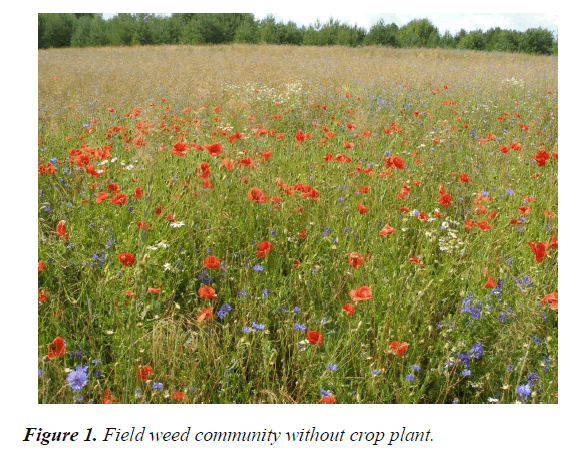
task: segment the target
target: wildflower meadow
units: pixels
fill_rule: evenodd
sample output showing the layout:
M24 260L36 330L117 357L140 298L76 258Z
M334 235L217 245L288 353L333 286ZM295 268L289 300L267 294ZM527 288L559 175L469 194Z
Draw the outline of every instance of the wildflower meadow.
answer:
M551 56L456 50L250 45L182 46L180 45L38 50L38 403L240 403L419 403L442 404L558 403L558 58Z

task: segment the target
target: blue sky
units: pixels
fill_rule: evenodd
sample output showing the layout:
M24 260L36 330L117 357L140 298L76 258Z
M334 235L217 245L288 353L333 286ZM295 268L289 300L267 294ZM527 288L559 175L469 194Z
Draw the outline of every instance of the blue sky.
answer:
M400 27L413 19L429 18L437 27L441 33L448 29L453 35L462 28L468 31L479 29L486 30L493 27L523 31L527 29L541 27L552 31L556 36L558 31L558 15L554 13L366 13L338 8L339 13L321 13L320 11L307 9L293 10L288 13L272 13L278 21L287 22L292 20L299 26L313 24L319 18L321 22L328 21L330 16L348 24L362 26L368 29L381 18L388 24L393 22ZM262 19L270 13L254 13L256 19ZM112 17L116 13L103 13L105 19ZM162 13L167 16L172 13Z

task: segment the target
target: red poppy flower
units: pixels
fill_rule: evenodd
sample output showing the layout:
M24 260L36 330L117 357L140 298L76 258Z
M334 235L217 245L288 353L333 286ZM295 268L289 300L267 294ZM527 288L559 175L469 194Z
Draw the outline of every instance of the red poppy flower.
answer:
M451 201L452 203L451 196L449 193L443 193L438 200L438 201L442 206L446 207L450 207Z
M177 142L170 151L170 153L180 156L185 156L191 148L187 142Z
M410 194L411 187L406 187L404 182L403 181L403 185L399 194L397 195L397 199L405 199L408 194Z
M252 201L256 203L263 203L267 202L267 199L264 193L258 188L254 187L255 188L250 189L248 193L247 192L247 197Z
M546 151L542 149L532 158L536 160L537 164L537 166L545 166L546 161L550 158L550 154Z
M548 245L549 249L556 248L554 249L558 249L557 236L555 235L553 235Z
M370 287L366 286L361 286L363 287L360 287L350 291L350 296L352 301L358 301L374 299L371 295L372 291Z
M294 259L293 262L293 267L294 269L298 269L300 265L300 261L296 259Z
M477 214L482 214L486 213L486 207L482 205L480 205L476 207L475 212Z
M390 348L390 352L395 354L399 357L403 357L403 353L408 349L408 344L409 343L405 342L394 341L389 344Z
M185 395L185 393L184 392L180 392L174 391L173 397L175 400L182 401Z
M309 341L310 344L314 345L318 345L319 347L322 345L323 337L318 331L309 331L306 336Z
M546 256L546 249L548 244L547 243L535 242L536 243L527 242L527 243L530 247L535 257L535 261L540 262L542 262Z
M484 288L494 288L498 285L497 284L491 276L487 276L487 282L481 287Z
M355 269L363 265L363 256L360 254L356 252L350 252L352 253L347 253L348 257L348 261L351 266Z
M137 224L138 229L141 230L148 230L152 228L147 224L145 222L139 221Z
M202 322L207 319L210 319L217 318L219 317L212 313L213 307L208 307L210 308L203 308L199 315L198 314L197 320L198 322Z
M147 381L149 378L149 376L154 374L154 369L150 366L145 366L141 368L138 368L137 371L138 377L140 381Z
M510 148L513 150L521 151L522 149L522 148L521 144L517 142L513 142L512 144L511 142Z
M134 255L130 253L122 253L117 255L118 260L120 261L122 265L129 267L134 263L135 259Z
M57 224L56 231L57 235L61 237L65 237L67 236L67 232L65 228L67 222L65 221L67 220L62 220Z
M205 147L211 156L215 157L221 154L222 152L222 146L220 142L215 142L217 143L209 144L205 144Z
M544 297L541 301L541 304L545 305L548 301L550 304L550 309L554 310L558 310L558 293L556 292L552 292Z
M360 214L365 214L368 212L368 208L364 205L362 203L358 203L356 209Z
M38 301L42 302L42 303L46 302L47 298L46 293L44 289L40 289L38 293Z
M523 217L530 213L531 209L529 207L525 206L521 207L519 207L518 210L521 215Z
M470 180L467 174L463 173L459 176L458 181L460 183L469 183Z
M119 205L125 205L127 201L127 197L125 194L121 193L117 193L110 201L112 204Z
M323 397L320 401L319 399L319 403L333 404L336 402L335 398L333 394L331 394L331 395Z
M118 184L110 182L107 186L108 189L111 193L116 194L119 190L120 188Z
M99 192L97 195L96 199L96 203L100 203L108 199L108 194L104 192Z
M367 194L370 190L371 189L370 186L360 186L359 188L359 192L365 194Z
M423 265L425 264L421 261L420 261L412 255L409 257L409 261L414 264L417 265Z
M505 154L509 152L511 150L505 145L503 145L499 147L499 150Z
M47 355L50 360L56 358L65 356L66 350L65 343L64 339L60 337L56 337L51 343L50 345L47 345L48 354Z
M216 297L215 292L213 288L208 286L203 286L199 288L198 292L199 296L203 299L216 299Z
M349 143L351 142L344 141L344 144L347 149L349 149L353 148L355 144L353 143Z
M220 263L219 259L214 256L209 256L204 259L204 265L205 267L213 269L214 268L219 269Z
M115 402L115 398L111 395L109 389L105 389L104 394L105 395L101 396L101 404L112 404Z
M258 245L257 257L260 258L264 257L268 254L270 250L274 249L274 248L269 242L265 241Z
M387 235L392 233L396 230L395 229L387 224L383 227L383 229L378 233L382 236Z
M45 269L47 268L47 265L43 263L43 260L42 260L38 262L38 273L40 273Z
M492 212L488 214L488 218L490 219L494 219L498 213L497 211L493 212Z
M480 230L486 231L490 230L492 227L484 220L485 221L477 222L477 224Z
M343 306L342 305L342 310L346 312L347 314L352 315L353 315L354 311L354 308L352 304L350 303L348 303Z
M151 293L160 294L161 290L161 288L157 288L149 287L147 289L147 293Z
M304 230L300 230L299 235L300 239L305 239L306 237L306 231Z

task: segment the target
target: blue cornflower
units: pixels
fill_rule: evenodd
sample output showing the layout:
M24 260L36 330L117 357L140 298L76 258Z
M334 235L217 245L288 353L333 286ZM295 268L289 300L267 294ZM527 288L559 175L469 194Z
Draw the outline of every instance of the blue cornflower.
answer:
M327 228L323 231L322 235L323 237L328 236L331 232L331 228Z
M471 375L471 370L467 369L463 369L462 374L463 376L467 376L466 377Z
M549 368L548 367L550 363L550 361L548 357L546 357L542 360L543 364L543 369L545 373L549 372Z
M303 324L297 323L294 325L294 329L296 330L305 331L307 327Z
M247 293L244 289L237 293L237 294L239 297L243 297L247 296Z
M329 371L333 371L337 370L337 365L330 363L329 363L327 367Z
M461 361L465 366L469 368L470 366L471 361L471 357L469 353L462 353L457 357L459 357Z
M296 306L295 305L293 312L296 314L300 312L300 309Z
M41 369L38 369L38 377L41 377L44 373L45 372Z
M476 359L480 358L485 354L483 346L481 342L478 342L471 347L472 356Z
M371 375L376 376L380 374L380 371L374 369L372 370L371 371Z
M538 373L534 371L531 374L527 375L527 383L529 386L533 386L534 385L539 381L539 377Z
M527 384L527 385L522 384L518 386L516 390L516 394L521 396L525 396L524 400L527 401L529 395L531 395L532 391L531 387Z
M252 326L254 330L263 330L265 328L264 324L257 324L254 322L252 322Z
M509 373L512 373L514 368L515 367L511 364L512 365L508 365L506 369Z
M540 338L539 340L537 333L533 338L533 342L537 345L538 345L542 342Z
M228 312L232 310L232 309L229 304L225 303L220 307L220 308L218 312L217 311L217 316L222 319L225 315L227 311Z
M515 193L514 192L512 189L507 189L506 192L507 195L511 195Z
M67 380L70 386L73 390L78 391L82 390L88 381L87 372L88 367L83 368L78 365L76 370L72 371L68 374Z
M259 264L253 266L253 270L258 272L263 271L263 266Z
M161 391L163 387L162 383L153 383L152 388L157 390Z
M415 372L419 372L420 370L420 366L416 365L411 365L410 368L411 369L415 371Z
M248 327L243 327L242 330L244 333L250 333L251 331L252 330Z
M409 374L406 376L406 380L409 381L413 381L415 377L414 374Z
M323 398L327 397L332 395L332 394L330 390L326 390L320 389L320 393L322 397Z

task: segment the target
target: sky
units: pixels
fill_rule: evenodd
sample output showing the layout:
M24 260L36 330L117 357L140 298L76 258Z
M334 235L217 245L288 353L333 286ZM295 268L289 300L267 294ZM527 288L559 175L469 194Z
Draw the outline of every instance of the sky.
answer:
M400 27L415 19L428 18L439 30L442 35L447 30L454 35L462 28L469 32L476 29L486 30L493 27L522 31L527 29L540 27L550 30L557 36L558 28L558 15L553 13L413 13L366 13L354 11L345 12L345 9L338 8L339 13L322 13L308 9L292 10L288 13L272 13L278 21L285 23L291 20L295 22L298 27L307 26L314 23L319 18L321 23L328 21L331 16L343 23L363 27L367 30L381 18L387 24L394 23ZM263 20L269 13L254 13L256 19ZM102 13L105 19L111 18L116 13ZM165 15L171 15L171 13L161 13Z

